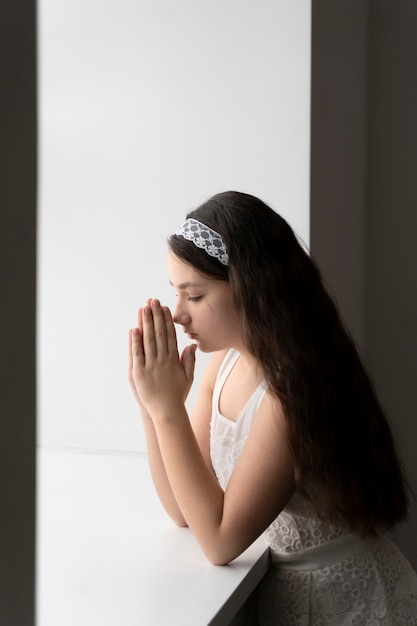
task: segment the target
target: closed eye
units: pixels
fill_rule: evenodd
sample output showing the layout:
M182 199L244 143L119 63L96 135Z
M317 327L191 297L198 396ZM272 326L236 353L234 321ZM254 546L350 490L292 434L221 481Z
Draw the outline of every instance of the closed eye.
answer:
M188 296L187 300L189 301L196 302L202 299L203 296Z

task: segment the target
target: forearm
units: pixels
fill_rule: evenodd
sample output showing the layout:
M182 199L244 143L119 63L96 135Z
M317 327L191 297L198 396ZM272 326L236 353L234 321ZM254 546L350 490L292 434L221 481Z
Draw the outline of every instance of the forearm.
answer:
M171 488L164 464L161 454L155 428L149 415L144 409L142 412L142 421L146 439L148 460L152 479L157 493L164 508L173 521L179 526L187 526L187 524Z
M193 379L196 344L188 345L179 357L175 330L169 309L161 307L159 301L153 300L142 310L139 327L131 332L129 372L138 397L151 417L145 422L152 470L156 487L164 505L171 515L173 509L177 518L181 516L193 532L207 556L214 563L226 562L237 556L236 547L232 548L234 528L224 528L223 521L224 494L212 470L204 457L190 423L184 404ZM155 427L152 431L150 419Z
M222 526L224 502L224 493L215 476L204 460L184 408L180 408L171 412L169 416L160 415L154 420L159 449L174 498L186 521L196 537L207 556L214 563L228 562L231 558L227 545L230 540L226 535Z

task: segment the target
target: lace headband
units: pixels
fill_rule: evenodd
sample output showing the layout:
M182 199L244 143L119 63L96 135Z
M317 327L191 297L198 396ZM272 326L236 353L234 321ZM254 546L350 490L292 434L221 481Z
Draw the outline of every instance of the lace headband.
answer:
M175 234L193 242L194 245L202 249L208 254L217 259L224 265L228 266L228 256L225 244L220 234L204 224L192 218L188 218L177 230Z

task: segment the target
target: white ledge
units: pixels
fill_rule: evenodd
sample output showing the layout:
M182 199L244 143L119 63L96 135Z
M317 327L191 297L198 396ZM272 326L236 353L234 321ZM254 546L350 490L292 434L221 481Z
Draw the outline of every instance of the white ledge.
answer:
M259 539L244 554L227 566L214 566L209 563L189 530L175 527L163 510L152 487L145 455L140 455L40 449L38 456L37 588L37 626L112 626L119 624L126 626L178 626L223 626L231 620L268 569L268 551L263 539Z

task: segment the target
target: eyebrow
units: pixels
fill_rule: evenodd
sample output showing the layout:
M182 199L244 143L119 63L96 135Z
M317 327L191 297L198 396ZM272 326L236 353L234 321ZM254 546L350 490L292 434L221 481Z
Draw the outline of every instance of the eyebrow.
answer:
M189 282L190 281L179 284L176 288L182 290L186 289L190 287L201 287L204 285L201 283L197 283ZM170 279L169 283L174 287L175 287L171 281Z

